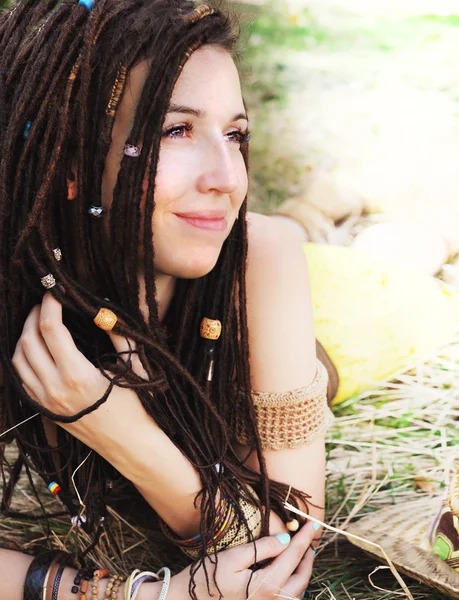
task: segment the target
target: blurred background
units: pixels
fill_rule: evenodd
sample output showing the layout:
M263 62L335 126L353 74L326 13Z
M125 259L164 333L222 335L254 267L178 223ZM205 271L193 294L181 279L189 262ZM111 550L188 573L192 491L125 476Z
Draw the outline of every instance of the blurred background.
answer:
M302 221L313 240L348 245L355 243L430 273L437 273L445 262L454 263L459 247L459 72L456 58L459 54L459 3L453 0L280 0L243 2L239 0L231 4L244 14L244 40L241 65L244 76L244 89L251 116L254 136L251 146L252 209L270 214L277 206ZM457 279L455 269L447 268L441 275L447 279Z

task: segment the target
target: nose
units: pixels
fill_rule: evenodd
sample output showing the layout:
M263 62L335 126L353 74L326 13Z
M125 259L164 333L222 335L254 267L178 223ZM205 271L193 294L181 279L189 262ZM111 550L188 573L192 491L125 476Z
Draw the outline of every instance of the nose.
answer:
M201 168L201 172L198 178L197 186L201 193L207 193L211 191L215 191L225 194L231 194L238 188L239 180L237 166L237 161L242 159L239 153L229 147L227 142L223 142L219 144L211 144L202 159Z

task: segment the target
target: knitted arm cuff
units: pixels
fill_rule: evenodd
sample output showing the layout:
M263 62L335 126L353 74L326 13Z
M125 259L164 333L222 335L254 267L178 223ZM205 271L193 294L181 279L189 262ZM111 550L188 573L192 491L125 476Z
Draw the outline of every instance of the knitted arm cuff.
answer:
M312 383L305 387L283 393L252 392L258 429L263 450L278 450L290 448L296 448L310 444L318 437L326 432L330 426L334 418L327 404L327 394L328 374L322 363L318 361L316 375ZM253 443L247 426L246 411L242 410L238 412L235 425L236 439L240 444L251 446ZM239 408L241 403L239 398Z

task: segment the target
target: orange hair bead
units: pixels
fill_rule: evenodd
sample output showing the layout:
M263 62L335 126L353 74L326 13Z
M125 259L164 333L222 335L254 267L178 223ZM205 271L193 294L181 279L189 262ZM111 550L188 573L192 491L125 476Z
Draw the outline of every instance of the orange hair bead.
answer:
M201 322L200 330L200 334L202 338L215 341L218 340L221 334L222 328L221 322L218 320L214 320L207 318L203 318Z

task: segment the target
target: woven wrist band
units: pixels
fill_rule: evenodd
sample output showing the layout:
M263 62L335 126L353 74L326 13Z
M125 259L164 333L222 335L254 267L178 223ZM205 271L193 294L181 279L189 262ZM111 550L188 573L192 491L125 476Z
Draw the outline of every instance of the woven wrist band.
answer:
M53 550L49 551L46 551L36 556L30 565L27 572L24 587L23 600L43 600L44 596L44 589L46 582L48 573L51 566L54 561L61 553L60 551Z
M71 559L70 555L68 555L63 557L58 568L53 585L52 590L51 600L58 600L58 595L60 583L66 566Z
M277 450L300 447L309 444L320 435L325 433L333 420L333 416L327 404L327 396L328 374L321 362L317 360L317 373L312 383L306 387L283 393L252 392L252 396L261 443L263 449ZM246 401L239 394L237 410L238 417L235 426L235 436L237 441L243 445L252 446L254 441L247 426L248 422Z
M224 529L209 545L207 549L207 554L217 553L225 549L247 543L252 539L258 539L261 533L261 527L262 523L261 512L255 504L247 497L241 497L239 505L246 519L246 523L238 519L237 513L233 510L229 521ZM191 547L180 545L181 550L188 556L194 560L198 559L201 554L201 548L199 544ZM249 486L250 493L256 498L256 492Z

